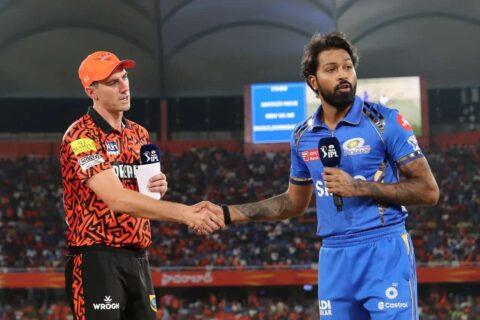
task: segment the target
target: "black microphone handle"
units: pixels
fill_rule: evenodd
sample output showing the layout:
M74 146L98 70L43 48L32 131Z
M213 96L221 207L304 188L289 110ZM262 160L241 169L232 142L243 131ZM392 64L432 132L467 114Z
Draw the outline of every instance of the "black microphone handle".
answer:
M339 212L343 210L343 198L340 196L334 194L333 197L334 203L336 207L338 213Z

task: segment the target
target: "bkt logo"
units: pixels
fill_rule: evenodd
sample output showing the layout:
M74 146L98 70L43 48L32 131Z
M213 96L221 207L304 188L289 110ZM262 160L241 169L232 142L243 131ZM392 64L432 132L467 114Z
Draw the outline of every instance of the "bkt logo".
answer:
M337 153L337 152L334 145L329 145L327 149L327 146L323 146L319 149L322 151L322 158L338 158L339 156Z
M332 314L331 300L319 300L319 308L320 316L331 316Z
M120 309L120 303L113 303L112 300L111 296L105 296L104 303L94 303L93 306L95 310L115 310Z
M144 152L144 157L146 158L148 163L159 162L159 158L157 152L154 150L150 151L148 151Z

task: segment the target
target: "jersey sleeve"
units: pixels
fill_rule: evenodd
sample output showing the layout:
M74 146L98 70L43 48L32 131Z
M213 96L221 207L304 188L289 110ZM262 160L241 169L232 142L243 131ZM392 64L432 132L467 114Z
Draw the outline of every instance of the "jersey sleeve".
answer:
M95 135L90 134L90 132L86 131L70 135L66 134L61 145L61 152L62 162L66 168L66 172L64 174L82 181L86 181L98 173L112 168L105 151Z
M297 147L297 140L299 139L297 130L295 130L293 134L290 142L291 162L290 175L289 179L290 183L298 185L304 185L312 183L312 179L309 171L304 161L300 155Z
M405 117L404 117L396 110L392 110L387 119L387 123L385 127L385 140L387 151L391 158L400 166L418 158L423 157L423 155L411 126Z

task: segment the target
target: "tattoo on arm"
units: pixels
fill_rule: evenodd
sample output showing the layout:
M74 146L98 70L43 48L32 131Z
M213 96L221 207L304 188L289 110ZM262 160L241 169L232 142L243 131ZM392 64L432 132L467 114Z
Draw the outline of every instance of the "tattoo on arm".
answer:
M250 220L257 221L261 220L266 221L280 220L291 216L291 212L293 207L292 202L289 196L285 193L280 195L258 202L239 205L234 206L238 211Z
M408 205L429 204L428 199L435 198L435 194L439 192L428 164L424 158L411 162L402 168L402 172L406 179L397 183L390 184L386 184L374 182L368 182L357 180L355 184L358 189L363 189L362 194L370 197L380 202L389 203L393 203L403 205Z

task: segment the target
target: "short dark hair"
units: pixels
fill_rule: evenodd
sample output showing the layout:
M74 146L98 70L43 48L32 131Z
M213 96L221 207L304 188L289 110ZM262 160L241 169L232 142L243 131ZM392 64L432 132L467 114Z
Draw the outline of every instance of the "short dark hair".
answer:
M323 35L319 33L314 34L307 45L305 46L304 53L301 64L301 75L306 80L309 75L315 75L319 64L318 56L322 51L334 49L343 49L348 52L352 60L354 67L357 67L359 60L356 49L346 38L345 34L341 32L332 32Z

